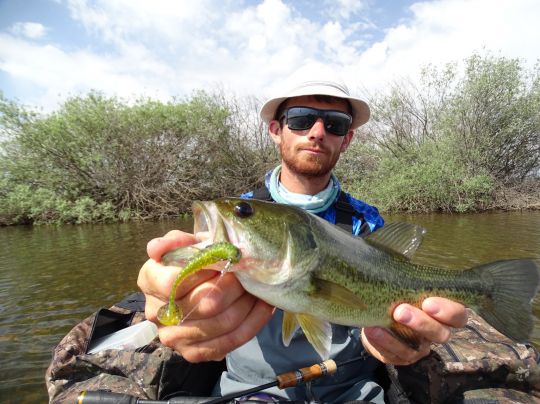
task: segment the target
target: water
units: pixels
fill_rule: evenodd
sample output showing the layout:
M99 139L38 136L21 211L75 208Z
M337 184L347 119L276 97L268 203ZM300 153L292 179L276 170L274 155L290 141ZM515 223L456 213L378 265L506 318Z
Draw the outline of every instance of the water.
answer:
M139 269L146 259L146 244L149 239L162 235L172 228L192 228L189 222L179 225L175 222L144 223L109 225L53 226L27 227L23 226L0 228L0 326L0 402L47 402L47 395L44 382L44 372L51 358L53 348L74 325L101 307L109 307L124 296L138 289L136 283Z
M44 381L44 372L50 361L53 348L75 324L101 307L108 307L129 293L137 290L136 282L139 269L146 259L145 247L148 240L161 235L173 228L188 229L192 227L190 222L169 221L157 223L136 223L109 225L18 227L0 228L0 336L0 402L46 402L47 396ZM512 212L463 215L401 215L385 216L388 222L400 220L421 224L428 229L428 233L414 260L420 263L457 268L461 268L499 259L522 257L534 257L540 262L540 212ZM533 340L540 347L540 321L536 321ZM534 314L540 319L540 301L534 307Z

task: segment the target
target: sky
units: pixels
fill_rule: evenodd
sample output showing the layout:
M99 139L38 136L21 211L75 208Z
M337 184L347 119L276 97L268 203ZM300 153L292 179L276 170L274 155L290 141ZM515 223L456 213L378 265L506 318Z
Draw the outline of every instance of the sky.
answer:
M450 62L460 63L475 52L522 59L526 66L533 66L540 57L540 0L438 0L434 1L386 0L39 0L0 0L0 90L6 98L46 111L55 110L67 97L85 94L92 90L126 99L148 97L166 101L190 96L196 90L220 89L235 96L252 95L262 98L275 94L284 80L302 66L316 64L328 66L337 72L356 95L384 90L394 80L405 78L417 79L422 68L429 64L440 66Z

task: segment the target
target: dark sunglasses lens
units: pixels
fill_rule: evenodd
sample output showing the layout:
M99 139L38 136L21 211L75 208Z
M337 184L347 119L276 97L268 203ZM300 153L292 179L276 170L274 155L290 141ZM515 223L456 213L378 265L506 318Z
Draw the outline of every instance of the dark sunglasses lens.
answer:
M290 107L284 115L287 118L286 123L291 130L305 130L310 129L319 118L323 118L326 131L335 135L345 136L348 132L353 119L347 114L342 112L321 110L305 107Z
M287 117L287 124L290 129L295 130L305 130L311 128L314 124L318 116L309 113L309 111L304 108L300 108L296 109L291 108L288 112Z
M352 121L351 117L345 114L337 112L328 112L325 121L325 129L330 133L340 136L345 136L348 132L350 128Z

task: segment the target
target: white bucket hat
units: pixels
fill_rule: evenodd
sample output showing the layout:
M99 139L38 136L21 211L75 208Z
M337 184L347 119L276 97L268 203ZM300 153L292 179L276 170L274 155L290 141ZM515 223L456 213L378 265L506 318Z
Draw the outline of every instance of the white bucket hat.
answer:
M317 69L313 78L307 77L299 70L295 76L301 78L293 81L288 88L280 92L275 96L267 100L263 105L260 111L260 115L264 122L268 124L271 120L275 119L275 113L280 104L289 98L310 95L327 95L348 100L352 108L352 120L351 129L355 129L364 124L368 121L370 114L370 109L366 102L358 98L351 96L347 87L341 78L326 69Z

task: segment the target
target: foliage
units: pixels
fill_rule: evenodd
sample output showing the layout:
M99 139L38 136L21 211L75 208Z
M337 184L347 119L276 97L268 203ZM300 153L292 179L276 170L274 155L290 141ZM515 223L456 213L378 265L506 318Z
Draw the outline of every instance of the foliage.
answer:
M354 151L361 154L355 158L372 162L370 170L365 170L360 179L353 169L345 170L345 178L353 178L353 188L359 196L377 204L384 210L441 211L454 211L461 212L488 208L495 205L495 191L505 187L513 187L531 177L538 177L540 169L540 70L538 65L530 72L526 72L519 60L474 55L465 61L465 72L460 76L457 65L452 63L441 70L431 67L425 68L420 85L414 85L410 80L390 84L388 93L375 96L369 102L372 107L372 121L360 132L365 147Z
M341 155L335 170L335 174L339 179L343 188L349 190L352 188L358 188L360 184L376 170L380 163L380 154L374 152L374 145L366 139L361 132L355 135L351 144L345 153Z
M130 217L151 218L178 214L189 210L192 201L198 199L210 199L229 194L235 195L259 182L276 153L268 142L255 143L255 136L239 132L231 112L231 105L224 104L224 97L199 92L187 100L166 103L142 99L130 105L115 98L108 98L98 93L91 93L84 97L72 97L57 111L47 116L29 113L23 108L1 97L0 104L0 120L4 142L1 149L0 162L3 186L0 192L0 215L3 223L82 222L125 219ZM239 119L242 111L238 106L235 117Z
M254 97L236 98L218 90L213 93L197 92L188 98L169 102L141 99L131 103L95 92L69 99L56 111L47 115L39 114L0 96L0 224L29 223L73 223L154 218L181 214L188 211L193 200L233 195L259 186L264 173L278 162L278 155L257 113L260 102ZM530 197L540 174L540 65L525 70L521 61L488 55L471 55L461 72L457 63L442 67L426 66L419 83L403 80L390 83L387 92L371 97L372 120L358 131L347 153L342 155L336 171L346 189L385 210L436 211L466 211L505 206L524 206L507 198L513 194L532 206L538 205L536 196Z
M509 184L522 181L529 175L537 171L540 165L540 71L538 67L530 74L525 73L519 61L502 58L485 58L475 55L467 60L465 79L460 82L455 95L450 100L446 114L446 130L454 136L457 151L468 171L475 172L486 170L498 181Z
M370 202L374 204L384 211L401 211L428 212L432 211L461 212L483 209L489 204L494 187L493 179L486 174L467 175L457 159L453 158L449 152L450 146L441 142L428 141L424 143L416 149L414 155L409 154L396 157L388 153L381 153L380 161L376 170L369 173L363 181L357 182L349 189L357 195L368 196Z
M21 223L32 223L36 224L51 223L92 223L116 220L115 210L112 204L108 202L97 203L88 196L83 196L78 199L71 201L61 198L52 191L43 188L33 189L30 186L21 184L16 186L0 200L0 213L0 224L10 224L10 222Z

